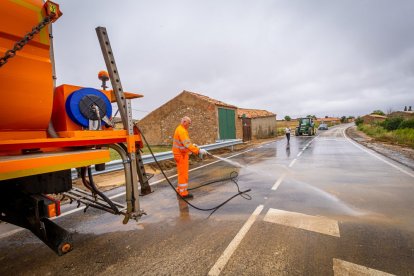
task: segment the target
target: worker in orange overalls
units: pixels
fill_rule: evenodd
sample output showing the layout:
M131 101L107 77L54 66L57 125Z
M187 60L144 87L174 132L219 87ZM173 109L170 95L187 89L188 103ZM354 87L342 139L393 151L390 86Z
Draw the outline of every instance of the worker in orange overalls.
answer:
M192 143L189 137L188 129L191 124L191 120L188 116L181 118L181 124L176 128L173 139L173 145L172 150L177 167L178 180L177 191L182 197L188 199L193 198L192 194L188 193L188 180L189 160L189 156L191 153L196 154L201 158L208 152L204 149L200 149Z

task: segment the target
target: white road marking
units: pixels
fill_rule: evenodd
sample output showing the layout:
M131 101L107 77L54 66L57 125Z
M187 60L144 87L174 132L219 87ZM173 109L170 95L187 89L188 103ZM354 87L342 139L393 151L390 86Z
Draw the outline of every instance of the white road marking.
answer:
M222 254L211 269L208 274L209 276L219 275L224 268L230 258L237 248L240 243L251 227L261 212L264 206L263 205L259 205L255 210L236 235Z
M338 222L334 220L324 217L307 215L305 214L275 209L270 208L264 218L264 221L297 228L319 233L336 237L340 237Z
M292 167L297 160L296 158L294 159L293 159L289 165L289 167Z
M4 233L0 235L0 239L5 238L3 237L7 237L14 234L22 231L26 229L22 228L17 228L19 229L15 229L8 232Z
M303 151L300 151L297 155L297 157L300 157L302 155Z
M282 174L282 175L273 186L271 189L274 190L276 190L282 182L286 176L286 173Z
M348 137L345 132L345 129L342 130L342 135L352 144L358 148L368 153L372 156L391 166L404 173L414 178L414 174L408 171L407 171L400 167L388 161L377 155L360 145L355 142Z
M387 273L377 270L363 266L337 259L333 258L333 265L334 275L342 276L343 275L364 275L369 276L367 275L378 276L390 276L394 274L391 274Z

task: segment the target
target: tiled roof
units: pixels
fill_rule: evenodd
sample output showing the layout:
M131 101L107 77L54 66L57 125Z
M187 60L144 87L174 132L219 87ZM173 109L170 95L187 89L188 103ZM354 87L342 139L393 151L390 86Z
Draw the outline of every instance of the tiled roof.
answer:
M182 93L187 93L192 95L196 97L214 104L218 106L220 106L232 108L237 108L236 106L228 104L218 100L210 98L210 97L200 94L197 93L184 90Z
M384 119L388 117L386 116L375 114L369 114L362 117L370 116L368 117L380 118L384 118Z
M242 117L244 113L247 118L253 118L266 117L275 116L277 115L273 113L265 110L253 109L249 109L239 108L237 111L238 117Z

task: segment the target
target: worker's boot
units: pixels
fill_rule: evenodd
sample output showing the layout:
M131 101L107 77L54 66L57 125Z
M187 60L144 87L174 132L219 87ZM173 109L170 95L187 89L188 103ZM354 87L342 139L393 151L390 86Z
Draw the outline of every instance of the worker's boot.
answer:
M195 197L190 193L186 192L186 194L182 195L181 194L182 198L187 199L191 199Z

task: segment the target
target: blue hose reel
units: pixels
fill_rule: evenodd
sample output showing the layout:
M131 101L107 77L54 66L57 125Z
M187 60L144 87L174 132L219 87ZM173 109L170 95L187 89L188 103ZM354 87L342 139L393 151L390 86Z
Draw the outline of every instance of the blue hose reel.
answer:
M86 128L90 127L90 121L96 121L100 123L99 125L104 125L112 115L112 107L110 102L108 98L105 94L98 90L93 88L83 88L76 91L69 95L65 103L66 111L71 120L80 125Z

